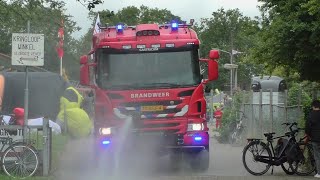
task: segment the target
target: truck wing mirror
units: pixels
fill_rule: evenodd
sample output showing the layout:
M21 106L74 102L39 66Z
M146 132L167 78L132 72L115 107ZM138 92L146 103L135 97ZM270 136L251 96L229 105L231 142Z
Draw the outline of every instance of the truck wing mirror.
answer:
M210 59L200 59L200 61L207 63L208 67L207 65L208 79L203 80L203 83L206 84L210 81L217 80L219 76L219 69L218 62L216 60ZM214 57L217 57L215 53Z
M80 70L80 84L85 86L89 86L90 84L90 68L88 67L92 66L96 66L96 63L88 63L88 56L86 55L84 55L80 57L80 65L81 63Z
M208 80L210 81L217 80L219 76L218 63L216 60L209 60L208 63Z

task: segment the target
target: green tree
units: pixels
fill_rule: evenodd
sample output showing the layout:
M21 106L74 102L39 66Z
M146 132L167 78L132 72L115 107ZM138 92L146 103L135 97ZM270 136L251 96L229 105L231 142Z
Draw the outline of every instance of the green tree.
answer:
M260 9L262 13L262 31L259 32L259 38L253 51L254 53L254 59L259 62L263 62L270 69L280 66L286 67L289 72L298 72L301 78L302 79L319 81L320 79L318 75L320 67L320 41L319 37L320 33L320 24L319 20L320 16L320 2L317 0L293 0L289 1L285 0L258 0L263 3Z
M0 46L0 52L9 55L11 54L11 39L12 33L27 33L27 21L30 21L30 33L41 33L45 35L45 63L44 68L50 71L59 72L59 60L55 49L58 41L57 35L61 20L64 20L64 48L65 54L64 59L65 65L72 66L72 62L79 64L78 63L78 58L76 62L73 49L76 42L71 36L72 32L79 30L74 21L72 21L70 16L64 14L64 3L60 1L45 0L47 1L39 0L15 0L8 3L5 1L0 1L0 39L1 37Z
M228 10L227 11L222 8L212 13L212 18L206 18L202 19L200 23L195 25L197 31L202 44L201 47L201 52L202 56L207 56L208 52L213 48L216 48L230 52L229 54L222 52L220 53L221 57L219 61L219 68L220 72L219 76L219 80L212 83L211 86L214 86L214 88L225 89L229 90L230 78L230 71L223 68L224 63L230 63L230 54L232 49L245 53L244 55L242 54L234 55L233 62L239 65L238 74L238 81L242 88L248 87L250 83L251 76L256 73L261 71L261 67L254 64L250 61L249 57L249 49L252 48L256 39L256 34L259 30L259 22L243 15L238 9Z

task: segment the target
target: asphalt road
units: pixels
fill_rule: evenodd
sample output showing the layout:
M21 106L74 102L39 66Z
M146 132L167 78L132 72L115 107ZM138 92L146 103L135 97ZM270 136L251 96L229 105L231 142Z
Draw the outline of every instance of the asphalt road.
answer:
M281 167L275 167L274 174L271 174L271 168L265 175L258 177L249 174L244 168L241 159L243 147L233 147L227 144L220 144L213 138L211 139L210 158L210 167L207 172L199 173L195 173L187 165L183 165L176 171L170 171L168 164L168 155L148 163L147 158L142 153L139 160L130 165L128 169L118 169L117 174L113 179L116 180L124 180L128 179L132 180L153 179L165 179L163 180L172 179L176 180L185 179L199 179L203 180L208 179L281 179L306 179L313 178L312 176L308 177L288 176L281 170ZM56 179L61 180L70 179L85 180L103 180L108 175L104 168L100 165L108 162L102 162L92 161L92 156L93 152L88 148L84 147L90 147L90 142L88 141L79 140L73 142L68 145L65 153L61 154L61 163L60 168L56 173Z

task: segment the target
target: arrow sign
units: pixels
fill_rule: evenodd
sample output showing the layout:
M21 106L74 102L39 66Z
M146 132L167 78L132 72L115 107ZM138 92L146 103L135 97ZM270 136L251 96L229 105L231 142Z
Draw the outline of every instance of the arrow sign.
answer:
M33 58L30 58L20 57L20 61L38 61L38 56L37 56Z
M13 33L12 36L12 65L16 65L35 66L43 66L44 64L44 34L40 34L20 33Z

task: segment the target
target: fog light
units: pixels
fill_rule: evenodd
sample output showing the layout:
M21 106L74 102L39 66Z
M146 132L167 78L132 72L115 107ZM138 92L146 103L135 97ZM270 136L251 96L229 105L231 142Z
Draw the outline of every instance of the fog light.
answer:
M107 145L111 143L109 142L111 141L106 140L102 141L103 146L104 145Z

